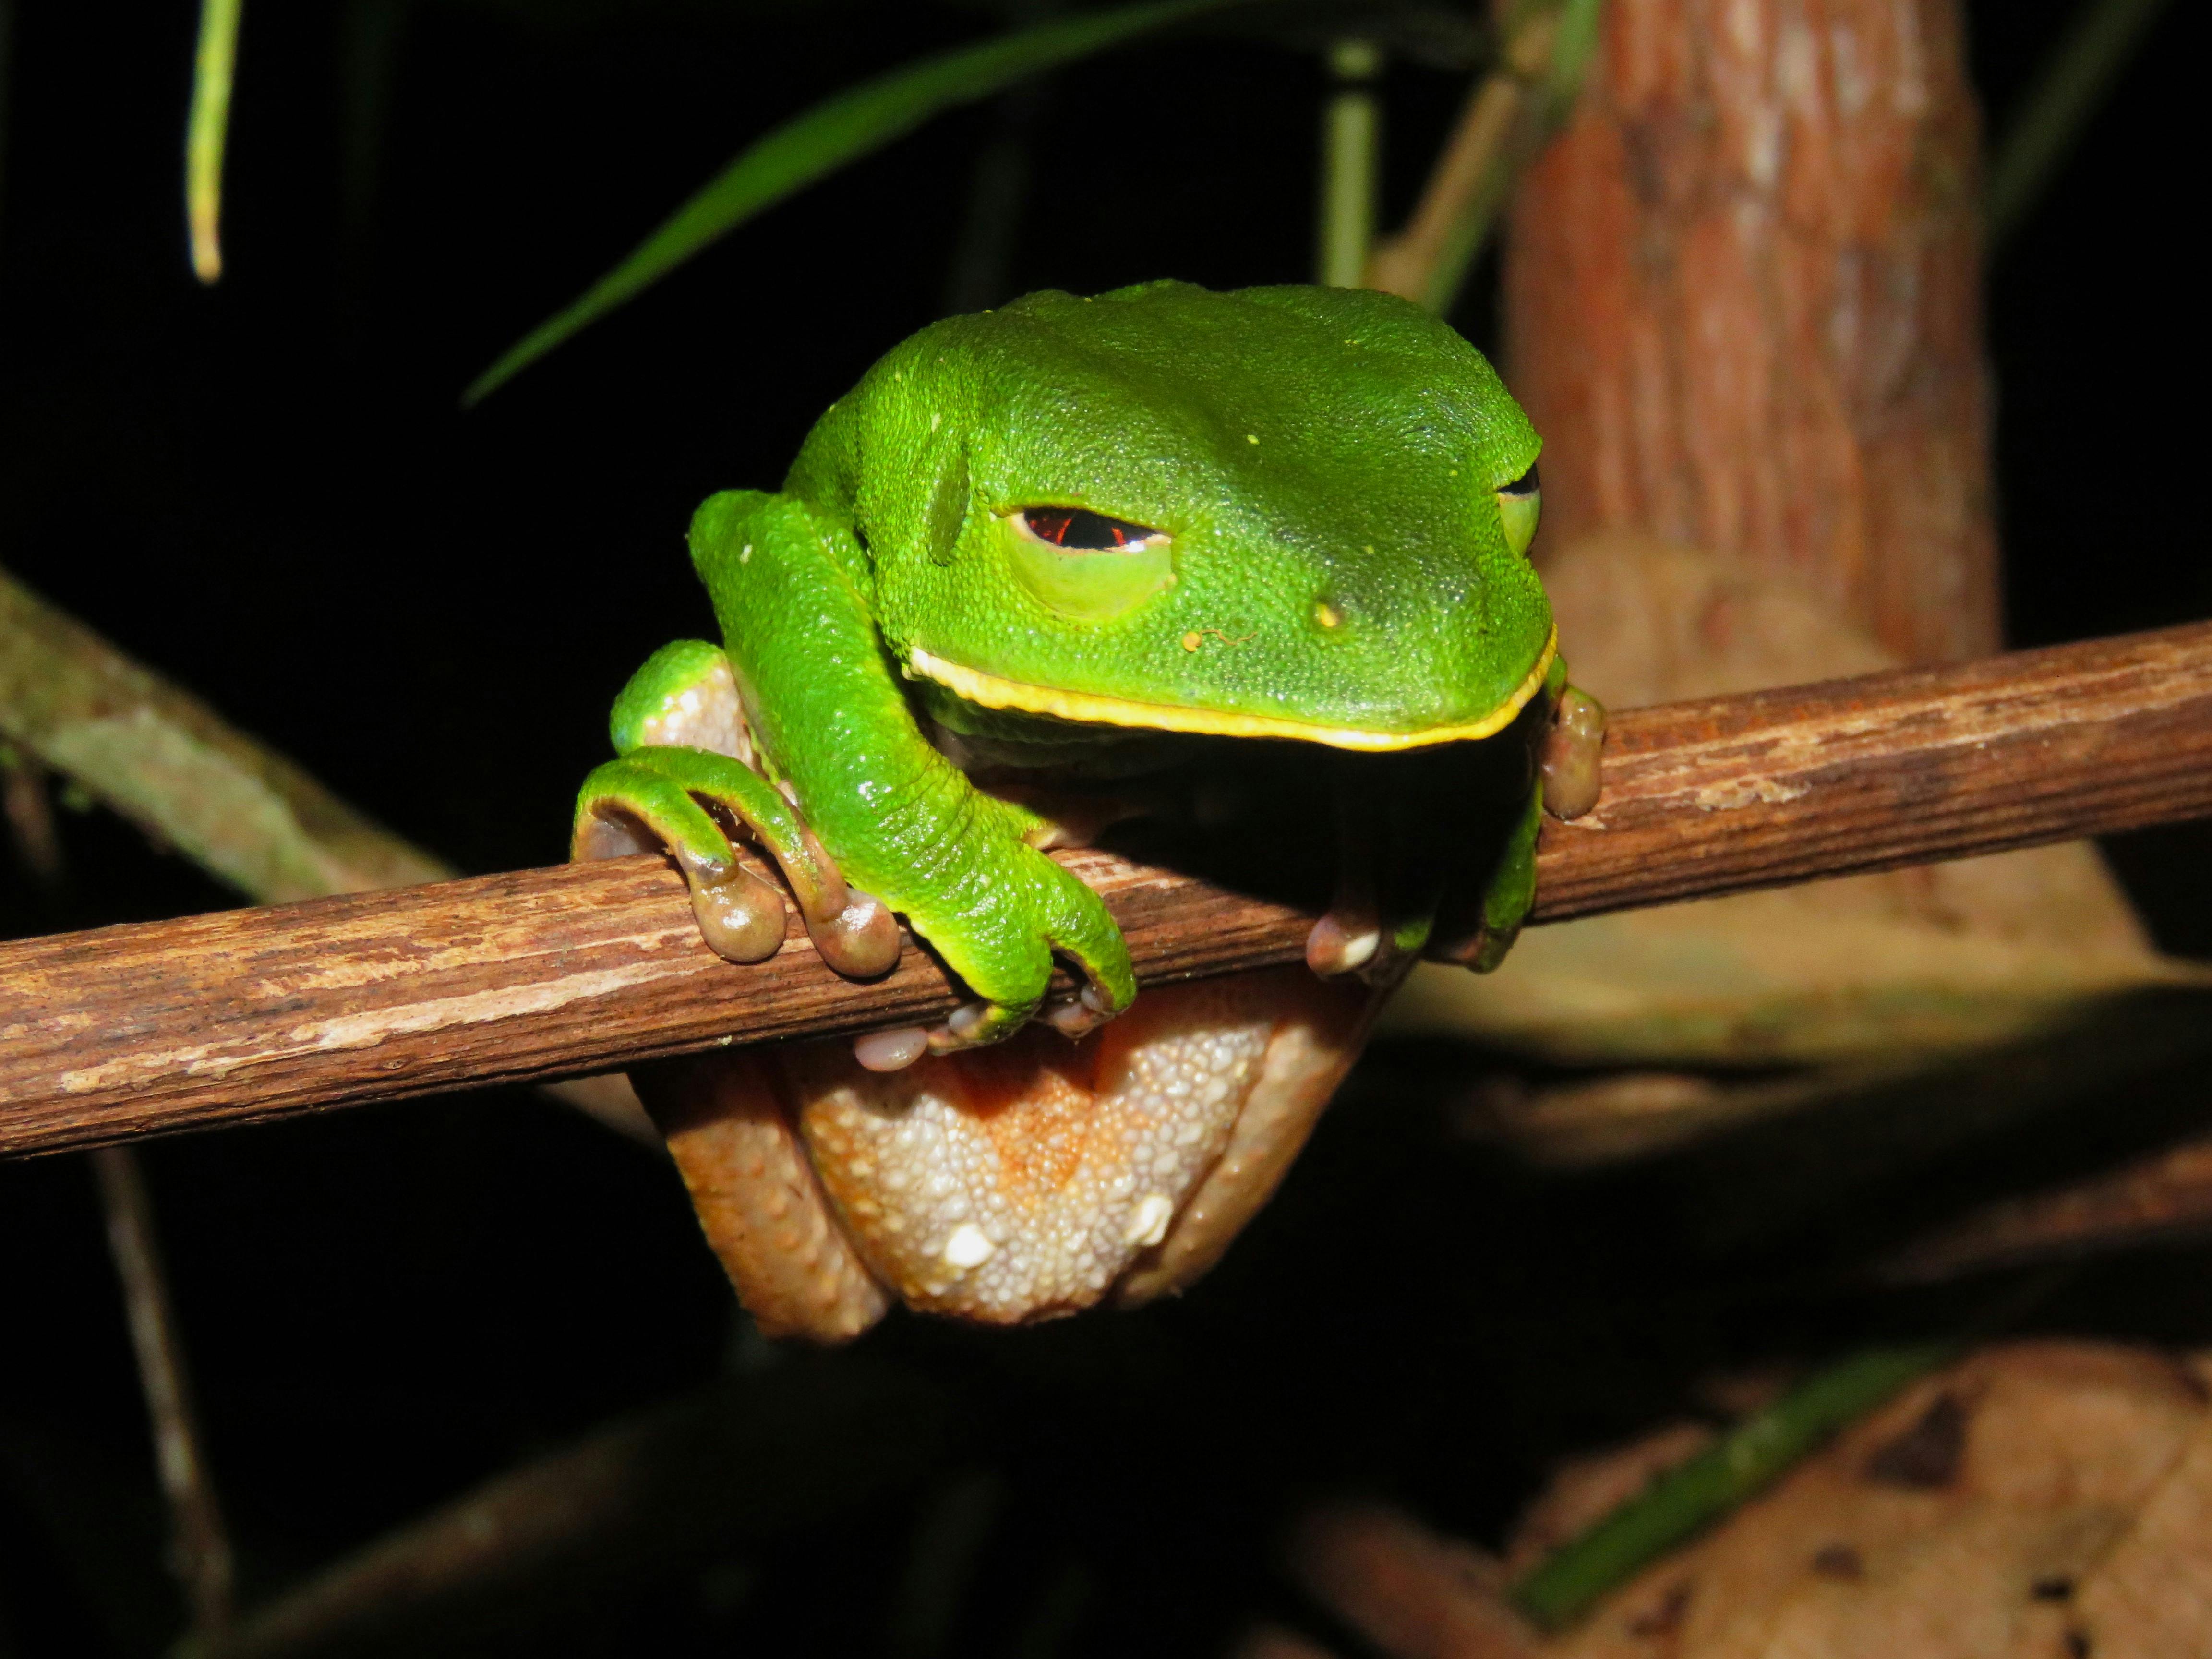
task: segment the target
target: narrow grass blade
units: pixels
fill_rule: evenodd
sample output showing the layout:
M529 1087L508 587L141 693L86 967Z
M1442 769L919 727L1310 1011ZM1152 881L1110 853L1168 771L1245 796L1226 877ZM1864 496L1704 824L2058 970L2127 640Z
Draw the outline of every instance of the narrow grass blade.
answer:
M211 284L222 276L220 232L222 178L242 0L203 0L186 139L186 203L191 263L200 282Z
M2021 225L2162 11L2167 0L2087 0L2045 61L2008 124L1990 165L1985 199L1986 236L1992 250L2000 246Z
M875 150L945 109L988 96L1023 78L1237 0L1160 0L1102 13L1045 23L912 64L836 95L768 134L743 153L574 302L537 327L498 359L464 394L464 404L473 404L520 371L748 219L852 161Z
M1651 1559L1747 1500L1844 1425L1864 1414L1918 1377L1958 1355L1956 1344L1868 1350L1818 1373L1771 1407L1747 1419L1694 1457L1668 1473L1546 1559L1512 1587L1510 1599L1540 1627L1553 1631L1569 1623Z

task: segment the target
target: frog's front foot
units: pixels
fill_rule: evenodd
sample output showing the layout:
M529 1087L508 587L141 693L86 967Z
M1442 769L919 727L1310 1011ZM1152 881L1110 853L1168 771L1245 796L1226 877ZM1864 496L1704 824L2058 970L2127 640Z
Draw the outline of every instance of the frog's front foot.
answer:
M1305 961L1324 979L1354 972L1376 987L1389 987L1419 956L1488 973L1504 961L1535 901L1535 848L1542 817L1578 818L1598 805L1606 729L1605 703L1564 682L1564 671L1547 711L1526 711L1525 736L1490 739L1521 744L1535 763L1535 787L1526 793L1486 874L1469 884L1466 868L1448 878L1442 895L1425 889L1376 819L1373 795L1346 791L1338 805L1338 844L1343 862L1329 910L1305 937ZM1451 861L1465 856L1453 848Z
M896 918L878 899L849 885L789 803L764 779L735 757L695 748L665 746L639 748L590 774L579 796L571 846L571 858L582 860L658 848L667 852L684 875L701 935L717 953L739 963L762 961L780 949L787 932L784 900L773 885L744 868L731 832L740 825L776 860L817 954L837 972L853 978L875 978L895 966L902 945Z
M1034 1021L1073 1041L1087 1036L1129 1007L1137 994L1133 970L1120 927L1092 888L1038 849L1059 840L1060 825L1040 817L1026 804L969 793L964 831L958 839L934 836L929 844L947 848L952 854L904 892L893 886L892 901L974 997L928 1030L878 1033L855 1052L870 1069L892 1070L923 1053L944 1056L1001 1042ZM1056 961L1066 964L1077 981L1073 987L1053 984Z
M782 895L741 863L732 836L747 831L780 866L818 954L836 970L853 978L875 977L895 965L902 944L896 919L878 900L850 886L791 803L751 766L752 744L727 659L720 647L689 640L662 648L638 672L617 702L612 732L620 757L594 770L580 793L574 821L570 857L580 861L662 849L677 862L685 878L702 937L719 954L739 963L763 961L781 948L787 930Z

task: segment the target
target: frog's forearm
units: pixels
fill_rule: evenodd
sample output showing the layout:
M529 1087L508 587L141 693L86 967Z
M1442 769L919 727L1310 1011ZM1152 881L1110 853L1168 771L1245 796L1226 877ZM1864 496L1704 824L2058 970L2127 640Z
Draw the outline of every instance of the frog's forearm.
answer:
M721 621L747 719L773 772L790 784L804 815L852 880L874 890L911 885L917 873L939 878L980 828L972 817L994 805L922 738L902 696L861 593L836 541L847 533L795 500L752 492L727 492L708 500L694 520L693 551Z
M795 793L800 811L849 879L906 914L977 993L994 1003L1027 1009L1042 993L1055 945L1074 955L1121 1006L1133 994L1124 945L1089 890L1022 843L1033 816L981 793L921 736L872 619L861 567L847 531L798 501L751 492L729 492L708 501L693 522L693 553L721 619L746 716L770 767Z

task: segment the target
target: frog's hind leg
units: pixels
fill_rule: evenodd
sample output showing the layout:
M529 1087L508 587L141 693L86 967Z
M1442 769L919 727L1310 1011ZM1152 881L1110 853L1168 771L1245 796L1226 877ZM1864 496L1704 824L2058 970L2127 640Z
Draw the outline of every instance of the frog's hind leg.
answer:
M890 1306L890 1295L869 1272L831 1212L781 1092L777 1068L751 1054L705 1054L638 1069L632 1079L668 1144L707 1238L763 1333L830 1344L848 1340L876 1324Z
M1115 1286L1112 1302L1123 1308L1139 1306L1164 1293L1179 1292L1211 1270L1237 1236L1272 1196L1364 1044L1366 1030L1383 995L1353 981L1323 982L1293 967L1249 976L1270 982L1279 1012L1258 1073L1224 1149L1157 1243L1134 1262Z

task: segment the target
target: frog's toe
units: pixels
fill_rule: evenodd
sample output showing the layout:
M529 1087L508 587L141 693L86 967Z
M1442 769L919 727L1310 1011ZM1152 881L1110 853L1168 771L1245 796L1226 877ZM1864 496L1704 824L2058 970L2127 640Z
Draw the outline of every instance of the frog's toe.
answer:
M784 943L787 929L786 908L781 895L769 884L750 874L732 859L726 864L710 865L690 857L679 848L676 854L687 882L694 917L708 945L726 959L740 963L759 963L774 955Z
M1340 901L1310 928L1304 945L1307 965L1316 976L1326 979L1340 977L1361 970L1375 958L1382 941L1382 926L1371 905Z
M928 1032L929 1053L939 1054L956 1053L1001 1042L1020 1029L1036 1011L1036 1005L1020 1006L975 1000L954 1009L943 1024Z
M710 948L730 961L748 963L764 960L781 947L787 927L783 896L773 885L744 868L723 828L691 796L682 781L651 766L626 757L594 769L580 792L572 831L571 858L580 862L645 851L663 851L674 860L686 881L695 919Z
M872 896L848 886L842 908L825 919L806 915L807 929L819 955L836 972L849 978L869 979L887 972L898 962L902 941L897 921L890 908Z
M1048 1025L1072 1041L1078 1041L1112 1020L1116 1012L1105 994L1094 985L1088 985L1073 996L1054 998L1048 1002L1040 1017Z
M1427 909L1416 903L1408 907L1409 913L1385 917L1374 885L1361 869L1346 870L1328 911L1310 930L1304 947L1307 965L1316 976L1325 980L1355 976L1372 987L1394 985L1427 945L1432 921Z
M863 1034L854 1041L854 1060L866 1070L877 1073L902 1071L929 1053L930 1031L921 1027L904 1027Z
M1542 739L1540 755L1544 808L1557 818L1571 819L1584 815L1595 806L1601 787L1601 757L1606 724L1606 710L1595 698L1571 685L1563 691L1555 706L1553 720Z

